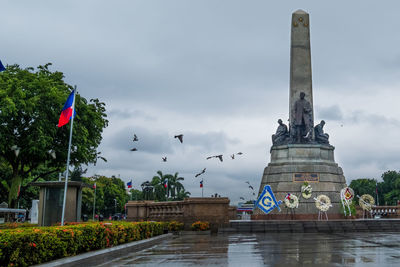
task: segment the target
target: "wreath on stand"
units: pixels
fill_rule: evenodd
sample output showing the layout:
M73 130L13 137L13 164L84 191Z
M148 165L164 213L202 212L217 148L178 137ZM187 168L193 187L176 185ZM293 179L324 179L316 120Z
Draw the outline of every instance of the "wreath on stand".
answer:
M306 181L301 187L302 197L306 199L312 198L311 197L312 193L312 189L311 185L309 185Z
M360 197L359 198L359 204L361 208L365 211L371 211L371 210L375 203L374 199L371 195L367 194L365 194Z
M296 195L288 193L285 197L284 202L286 207L291 209L298 208L299 202L298 197Z
M344 187L340 192L341 200L343 208L344 215L347 216L347 212L348 211L349 216L351 216L351 211L350 204L351 204L354 197L354 191L353 189L349 187ZM348 210L346 212L346 207L347 209Z
M315 198L315 202L316 208L322 212L326 212L328 211L331 206L332 208L331 202L329 197L325 195L320 195Z

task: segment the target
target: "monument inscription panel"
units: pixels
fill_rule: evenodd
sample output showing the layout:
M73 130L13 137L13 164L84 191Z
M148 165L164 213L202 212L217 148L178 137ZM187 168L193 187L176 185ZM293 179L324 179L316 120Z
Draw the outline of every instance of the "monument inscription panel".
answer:
M319 174L317 173L294 173L293 176L293 182L319 182Z

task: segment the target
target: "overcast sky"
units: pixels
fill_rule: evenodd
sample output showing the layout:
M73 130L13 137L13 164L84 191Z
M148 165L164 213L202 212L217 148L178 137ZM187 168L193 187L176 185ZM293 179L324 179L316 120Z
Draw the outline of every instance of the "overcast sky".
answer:
M105 103L110 124L104 131L102 145L98 148L109 161L89 168L88 174L115 175L127 182L132 179L135 188L155 175L157 170L167 173L177 172L185 178L184 185L194 196L201 196L200 178L204 178L204 196L215 193L229 197L234 204L242 197L249 199L252 195L245 182L249 181L258 192L263 170L270 160L271 136L277 128L277 119L288 119L290 35L291 13L301 8L310 14L311 46L315 121L326 120L325 131L330 134L330 142L335 148L335 159L343 169L347 182L357 178L379 178L386 170L399 170L400 160L400 38L399 1L301 1L210 1L167 0L153 1L2 1L0 12L0 58L4 64L17 64L26 67L53 63L52 70L63 71L69 84L78 86L79 93L87 99L98 98ZM204 159L213 154L224 154L224 162ZM245 153L232 161L228 155L240 151ZM184 133L184 143L180 144L173 136ZM130 140L134 132L140 139L136 145ZM193 176L206 167L206 173L197 179ZM139 149L136 153L128 150L135 146ZM168 162L162 162L162 156L168 156Z

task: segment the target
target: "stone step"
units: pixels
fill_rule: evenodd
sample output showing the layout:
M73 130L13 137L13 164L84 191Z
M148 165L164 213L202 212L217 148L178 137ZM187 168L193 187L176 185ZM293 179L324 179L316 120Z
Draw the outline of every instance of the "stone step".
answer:
M331 233L354 232L400 232L400 220L372 220L343 220L321 221L294 221L270 220L262 221L258 220L250 221L234 221L230 222L230 227L226 228L221 228L220 232L228 233L231 232L242 232L288 233L292 232L295 233Z

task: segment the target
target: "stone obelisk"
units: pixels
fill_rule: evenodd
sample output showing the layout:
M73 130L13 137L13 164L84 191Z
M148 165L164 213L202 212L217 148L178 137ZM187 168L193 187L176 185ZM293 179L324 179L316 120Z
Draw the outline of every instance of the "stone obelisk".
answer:
M305 92L305 99L309 101L313 110L312 78L311 60L310 37L310 25L309 14L302 10L298 10L292 14L291 33L290 62L290 85L289 108L289 113L290 125L293 125L293 110L295 101L299 98L300 92ZM313 113L311 116L311 124L314 125Z
M270 162L264 171L260 185L259 194L263 191L264 185L270 185L273 192L278 200L284 200L287 194L295 194L299 200L299 207L290 211L292 216L286 216L289 211L283 204L279 213L276 209L266 215L260 210L255 210L254 219L317 219L318 213L314 198L320 195L325 195L330 198L332 205L328 212L331 219L340 217L340 190L346 186L345 178L342 170L334 160L334 147L329 144L329 135L324 133L322 123L314 127L314 117L311 60L310 43L310 25L309 14L301 10L298 10L292 14L291 28L290 85L289 110L290 125L289 130L282 120L278 120L279 126L276 132L272 137L273 145L270 150L271 158ZM302 196L301 189L306 183L312 187L311 195Z

